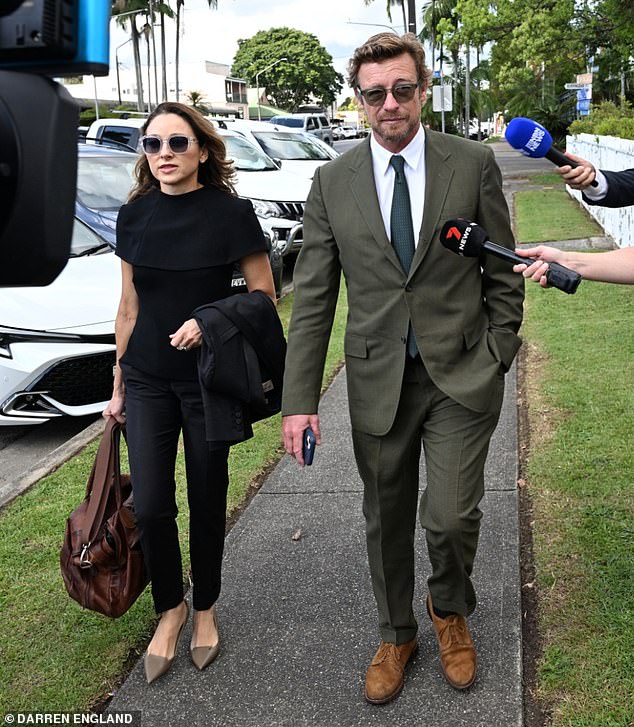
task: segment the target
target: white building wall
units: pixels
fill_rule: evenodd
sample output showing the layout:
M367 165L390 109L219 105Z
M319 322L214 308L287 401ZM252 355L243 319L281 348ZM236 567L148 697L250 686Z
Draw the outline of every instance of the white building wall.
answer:
M203 94L204 98L203 103L217 107L239 106L243 108L244 118L248 118L248 105L228 103L226 99L225 81L229 74L230 66L202 61L197 62L179 64L179 84L180 88L179 101L187 103L186 93L193 91ZM91 99L98 98L100 102L118 103L120 89L122 102L136 104L137 98L136 75L133 68L119 68L119 80L115 69L111 69L110 75L101 77L83 76L83 83L65 83L67 89L74 98ZM157 66L159 101L157 102L155 90L154 68L151 64L148 77L148 66L142 66L143 97L145 106L148 100L148 83L152 107L160 102L162 92L161 67ZM172 101L176 100L175 76L175 65L171 63L167 67L167 78L168 100Z
M634 168L634 141L610 136L597 136L589 134L581 134L574 136L567 136L566 147L567 151L588 160L597 168L612 171ZM582 200L581 192L567 188L568 192L579 201L598 222L609 236L613 238L619 247L626 247L634 245L634 206L613 209L599 206L585 204Z

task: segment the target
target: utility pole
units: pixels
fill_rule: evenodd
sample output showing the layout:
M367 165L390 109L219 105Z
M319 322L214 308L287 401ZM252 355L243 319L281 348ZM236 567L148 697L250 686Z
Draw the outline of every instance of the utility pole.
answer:
M464 137L468 139L470 134L470 56L470 47L467 42L466 49L465 76L465 128Z
M408 26L407 31L416 35L416 11L415 0L407 0L408 14Z

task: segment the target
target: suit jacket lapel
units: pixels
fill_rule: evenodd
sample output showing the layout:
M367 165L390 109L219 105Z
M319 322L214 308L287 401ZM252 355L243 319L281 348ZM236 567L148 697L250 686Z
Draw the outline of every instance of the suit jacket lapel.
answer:
M442 140L435 134L426 132L425 147L426 181L423 220L416 249L410 270L410 277L414 274L422 262L434 236L434 232L443 208L454 172L454 170L447 162L451 155L443 149Z
M376 242L383 251L391 263L402 273L402 266L392 245L386 234L376 191L370 147L369 138L358 146L358 153L352 157L350 167L350 188L360 214L364 219Z

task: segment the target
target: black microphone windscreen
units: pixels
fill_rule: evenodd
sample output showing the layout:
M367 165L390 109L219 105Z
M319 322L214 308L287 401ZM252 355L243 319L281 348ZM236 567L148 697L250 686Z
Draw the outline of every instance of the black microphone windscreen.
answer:
M440 240L445 247L455 253L467 257L478 257L482 252L482 248L484 244L488 239L488 235L484 229L475 223L459 218L458 219L450 220L445 223L441 231Z

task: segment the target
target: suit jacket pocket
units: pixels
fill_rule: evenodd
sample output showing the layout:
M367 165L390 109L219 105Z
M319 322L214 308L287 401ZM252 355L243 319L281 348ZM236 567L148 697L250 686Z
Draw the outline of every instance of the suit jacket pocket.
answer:
M351 356L357 358L367 358L368 352L367 339L363 336L351 334L347 334L344 341L344 352L346 356Z

